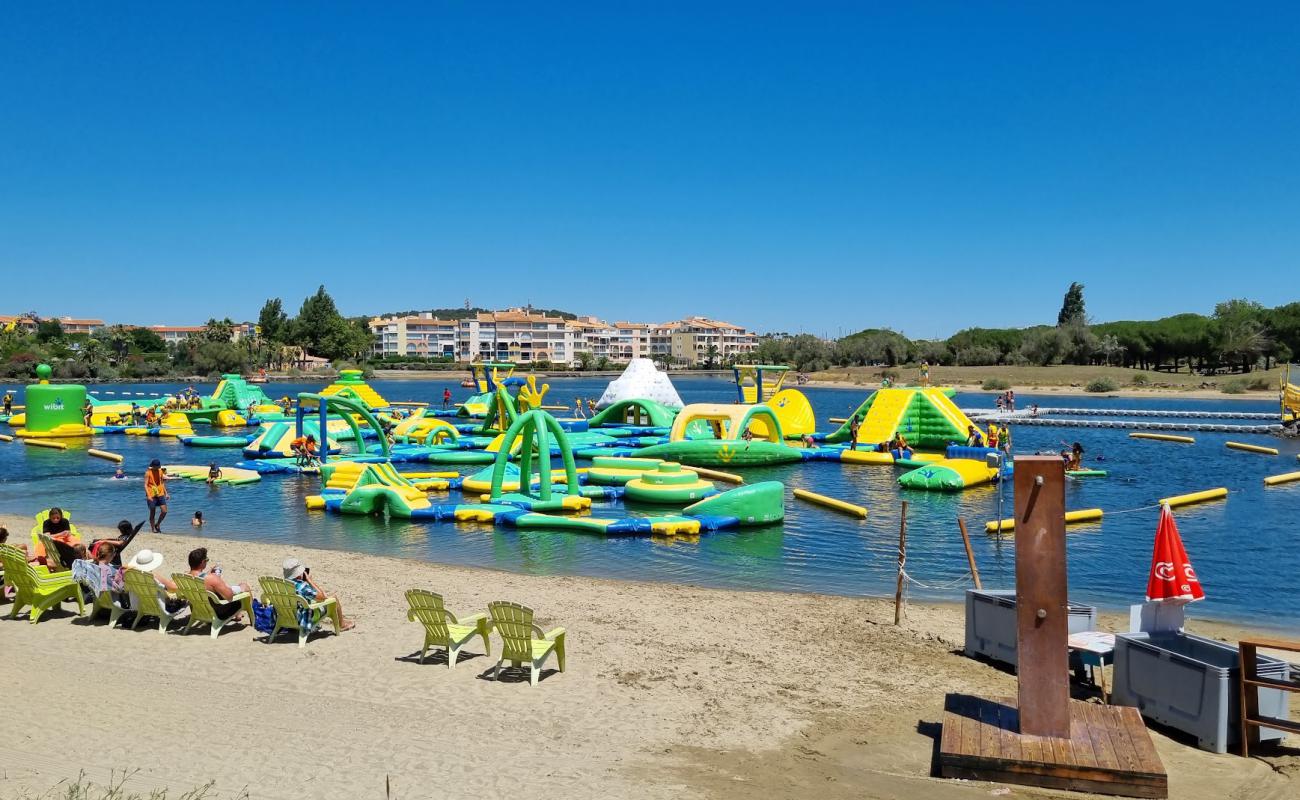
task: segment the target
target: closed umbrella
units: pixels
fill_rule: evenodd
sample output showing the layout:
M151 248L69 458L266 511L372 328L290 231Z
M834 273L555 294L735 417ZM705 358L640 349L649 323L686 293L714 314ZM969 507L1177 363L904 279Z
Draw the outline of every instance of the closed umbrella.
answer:
M1163 601L1181 604L1204 599L1205 593L1191 565L1169 505L1163 504L1161 510L1155 540L1151 567L1146 594L1147 601Z

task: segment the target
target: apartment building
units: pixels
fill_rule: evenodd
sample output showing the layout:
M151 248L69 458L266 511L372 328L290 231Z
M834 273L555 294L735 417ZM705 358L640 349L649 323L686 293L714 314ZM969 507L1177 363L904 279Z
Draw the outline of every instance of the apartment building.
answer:
M706 364L711 360L718 364L745 359L758 345L757 335L737 325L700 316L693 316L685 319L656 326L650 333L650 357L674 366L698 366Z
M151 325L146 328L155 333L167 344L176 344L204 330L204 326L181 326Z
M456 320L444 320L427 313L412 316L372 319L368 325L376 337L373 350L376 355L403 355L423 357L457 357L458 325Z
M204 331L206 326L202 325L179 326L167 325L150 325L144 327L160 336L166 344L177 344ZM248 338L256 338L259 334L258 325L252 322L242 322L233 324L231 341L236 342Z
M513 308L502 311L483 312L458 320L443 320L426 313L412 316L372 318L369 325L375 336L373 353L378 356L452 357L461 362L493 360L522 363L545 361L557 364L578 365L582 353L623 364L636 357L647 357L676 366L698 366L707 363L712 356L718 363L742 359L757 346L757 335L733 324L697 316L677 321L658 324L621 321L610 323L591 315L568 319L544 315L524 308Z
M98 319L82 319L65 316L57 318L65 334L82 334L89 335L105 327L105 321ZM7 329L11 327L30 333L36 332L38 321L29 315L12 316L8 315L0 315L0 329Z

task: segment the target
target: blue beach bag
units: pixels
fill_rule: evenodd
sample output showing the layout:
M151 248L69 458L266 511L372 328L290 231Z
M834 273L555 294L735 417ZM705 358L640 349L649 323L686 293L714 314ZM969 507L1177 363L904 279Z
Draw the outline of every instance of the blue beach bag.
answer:
M273 606L264 604L255 598L252 603L253 615L253 625L256 631L263 633L270 634L273 632L275 624L275 611Z

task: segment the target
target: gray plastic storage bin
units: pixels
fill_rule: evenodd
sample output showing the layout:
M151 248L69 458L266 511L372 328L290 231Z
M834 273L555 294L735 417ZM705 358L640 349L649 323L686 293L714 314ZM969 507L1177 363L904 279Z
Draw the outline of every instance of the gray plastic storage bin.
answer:
M1201 749L1223 754L1240 740L1239 659L1237 646L1182 632L1116 634L1112 704L1137 707L1144 717L1196 737ZM1287 719L1289 706L1288 693L1280 690L1261 688L1259 692L1260 714ZM1258 670L1262 677L1289 680L1290 664L1260 654ZM1260 728L1261 741L1282 739L1286 733L1266 728Z
M982 590L968 589L966 593L964 653L969 657L983 656L991 660L1016 666L1018 633L1015 590ZM1068 630L1070 634L1097 629L1097 608L1069 602Z

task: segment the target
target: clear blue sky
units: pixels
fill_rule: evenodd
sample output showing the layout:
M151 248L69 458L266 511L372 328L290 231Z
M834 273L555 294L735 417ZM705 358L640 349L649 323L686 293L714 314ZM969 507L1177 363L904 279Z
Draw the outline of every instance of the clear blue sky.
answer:
M393 3L7 3L0 16L0 314L29 310L142 323L196 323L212 315L252 318L268 296L282 296L292 311L321 282L349 315L415 307L524 304L654 322L700 312L760 329L837 334L886 325L915 337L945 335L968 325L1018 325L1052 321L1068 282L1084 281L1089 311L1098 321L1210 310L1217 299L1246 295L1271 305L1296 299L1300 211L1300 6L1285 4L1139 3L764 4L742 3L549 4Z

